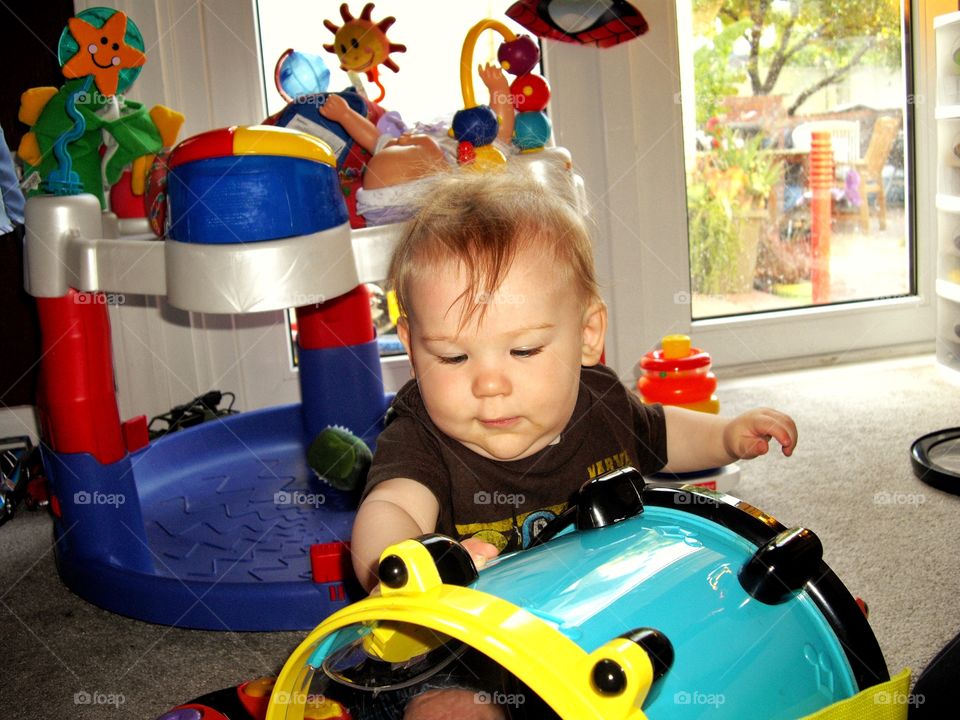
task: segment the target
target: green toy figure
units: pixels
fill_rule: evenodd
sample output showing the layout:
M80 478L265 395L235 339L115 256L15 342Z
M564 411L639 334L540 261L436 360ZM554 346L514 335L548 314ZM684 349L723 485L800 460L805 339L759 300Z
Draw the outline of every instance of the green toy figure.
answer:
M28 89L21 97L20 120L32 128L22 139L18 153L25 163L24 174L32 194L41 193L64 195L86 192L96 196L104 209L108 209L109 188L119 180L123 170L133 164L133 193L142 194L146 175L156 153L173 145L183 121L182 114L158 105L148 112L142 104L123 98L120 94L132 85L146 60L143 39L137 26L122 13L108 8L91 8L70 19L60 38L58 50L63 73L67 80L60 89L49 87Z

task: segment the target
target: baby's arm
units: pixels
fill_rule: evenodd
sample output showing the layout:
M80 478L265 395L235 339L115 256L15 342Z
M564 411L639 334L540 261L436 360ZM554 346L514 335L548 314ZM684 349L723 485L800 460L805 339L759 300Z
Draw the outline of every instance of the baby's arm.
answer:
M778 411L766 408L754 409L733 418L668 406L664 410L666 421L668 463L664 469L668 472L688 472L721 466L739 459L750 459L768 453L770 439L775 439L781 444L784 455L789 456L793 453L798 437L796 425L790 417Z
M499 119L498 141L507 145L511 143L514 131L514 108L510 98L510 85L499 66L488 64L478 66L478 72L490 95L489 104Z
M406 539L435 531L439 510L439 504L434 494L424 485L411 479L395 478L380 483L363 500L354 523L351 545L352 559L355 572L363 587L368 591L376 585L378 580L376 573L380 555L386 547Z
M339 123L355 142L359 143L363 148L372 154L381 133L372 122L352 109L349 105L341 96L330 93L326 98L323 105L319 106L319 113L325 118Z

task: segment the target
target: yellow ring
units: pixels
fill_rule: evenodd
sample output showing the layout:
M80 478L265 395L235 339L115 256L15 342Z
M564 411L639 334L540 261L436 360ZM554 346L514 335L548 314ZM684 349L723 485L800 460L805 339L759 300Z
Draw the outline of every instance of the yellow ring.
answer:
M477 39L482 32L488 29L497 30L507 43L516 39L516 35L509 28L499 21L491 19L486 19L477 23L468 31L462 48L460 66L460 75L464 108L471 108L477 106L474 93L472 74L472 68L473 56Z

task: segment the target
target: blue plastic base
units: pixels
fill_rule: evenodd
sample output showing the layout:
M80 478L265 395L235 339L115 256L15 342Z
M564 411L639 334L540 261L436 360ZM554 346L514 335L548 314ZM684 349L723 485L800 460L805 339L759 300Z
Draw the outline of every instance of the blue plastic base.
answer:
M216 630L307 630L352 600L341 583L314 583L309 556L311 544L349 540L357 501L319 480L306 466L300 404L238 414L166 436L117 463L103 466L89 455L47 453L44 459L51 487L60 504L61 516L55 523L57 561L62 580L82 598L113 612L160 624ZM379 430L363 438L372 447Z

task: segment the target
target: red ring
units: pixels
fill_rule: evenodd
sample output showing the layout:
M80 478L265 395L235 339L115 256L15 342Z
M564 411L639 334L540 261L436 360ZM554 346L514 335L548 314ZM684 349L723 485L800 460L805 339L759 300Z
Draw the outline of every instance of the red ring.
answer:
M636 386L646 401L672 405L689 404L709 399L717 388L717 378L712 372L705 375L696 375L667 380L648 376L641 377Z
M711 362L710 354L698 348L691 348L689 356L679 358L664 358L662 350L657 350L646 353L641 359L641 369L658 372L663 371L667 372L674 371L689 370L709 366Z

